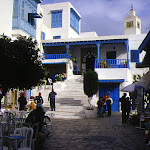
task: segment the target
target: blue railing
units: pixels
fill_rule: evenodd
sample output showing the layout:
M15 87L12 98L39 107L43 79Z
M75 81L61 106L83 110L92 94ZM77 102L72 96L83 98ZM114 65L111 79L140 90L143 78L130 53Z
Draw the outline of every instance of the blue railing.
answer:
M95 59L95 68L128 68L128 63L127 59Z
M63 59L70 58L69 54L45 54L44 57L46 59Z

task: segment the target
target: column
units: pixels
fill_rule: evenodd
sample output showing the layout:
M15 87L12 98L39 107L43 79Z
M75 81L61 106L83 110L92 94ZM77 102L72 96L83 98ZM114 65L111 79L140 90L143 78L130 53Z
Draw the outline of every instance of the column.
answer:
M66 64L66 74L68 80L69 74L69 61L67 61ZM66 53L68 59L69 53L69 46L71 45L67 44L65 45L66 47Z
M127 53L127 68L129 68L129 47L128 40L125 41Z
M97 47L97 57L99 63L100 55L100 43L96 43Z
M64 46L66 46L66 54L70 53L69 52L69 49L70 45L68 44Z

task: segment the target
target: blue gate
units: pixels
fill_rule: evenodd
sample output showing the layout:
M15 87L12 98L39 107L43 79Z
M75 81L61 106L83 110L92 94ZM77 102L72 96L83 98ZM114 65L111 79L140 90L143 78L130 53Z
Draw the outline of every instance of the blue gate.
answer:
M111 99L112 97L113 103L111 109L113 111L119 111L119 83L100 83L99 86L99 97L100 97L104 96L105 92L108 96L109 94Z

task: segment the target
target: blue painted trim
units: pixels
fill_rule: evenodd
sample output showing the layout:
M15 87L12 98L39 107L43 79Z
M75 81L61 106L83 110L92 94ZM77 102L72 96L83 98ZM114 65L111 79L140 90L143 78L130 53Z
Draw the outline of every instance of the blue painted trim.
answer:
M97 47L97 58L99 61L100 57L100 43L96 43Z
M94 44L101 43L99 44L104 43L125 43L125 42L129 40L127 39L120 39L122 40L119 39L117 40L103 40L89 41L79 41L65 42L55 42L49 43L51 42L45 43L43 41L42 45L43 43L43 46L63 46L67 44L72 45L83 45Z
M144 49L145 46L150 39L150 30L147 35L140 46L138 47L140 48L138 48L141 53L143 49L146 51L148 50Z
M69 49L70 45L68 44L64 45L66 46L66 54L68 54L69 53Z
M44 64L66 64L66 62L55 62L53 63L41 63Z
M126 45L127 57L127 68L129 68L129 46L128 39L125 43Z
M118 83L124 82L124 79L117 79L115 80L99 80L99 83L103 83L108 82L106 83L111 82L118 82L116 83L120 82Z

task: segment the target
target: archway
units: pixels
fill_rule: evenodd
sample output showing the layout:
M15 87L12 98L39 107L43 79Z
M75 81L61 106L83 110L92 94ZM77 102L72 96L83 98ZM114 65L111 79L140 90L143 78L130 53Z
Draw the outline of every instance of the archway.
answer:
M90 53L89 51L85 53L83 57L83 64L86 64L84 66L86 67L82 69L85 69L86 71L90 70L94 70L95 58L97 58L97 54L96 53L92 51Z

